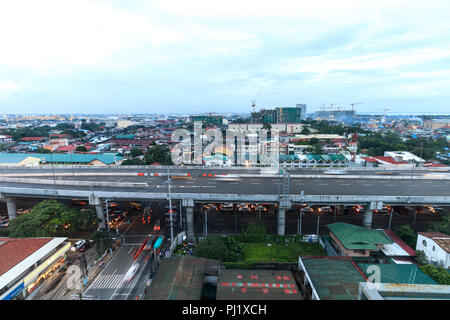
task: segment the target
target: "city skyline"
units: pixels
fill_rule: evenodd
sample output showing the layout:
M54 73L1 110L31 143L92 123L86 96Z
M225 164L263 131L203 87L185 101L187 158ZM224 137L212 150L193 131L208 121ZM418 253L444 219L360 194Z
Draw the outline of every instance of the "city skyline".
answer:
M66 4L56 1L18 1L0 4L0 31L5 49L0 52L0 113L44 114L79 113L113 114L180 113L250 113L252 100L259 94L255 109L279 106L292 107L299 103L308 104L308 113L318 110L321 103L350 109L350 103L365 102L355 108L358 113L382 114L387 107L391 113L431 114L448 112L450 73L450 15L445 1L436 1L431 5L424 1L405 1L374 3L363 1L347 1L337 4L330 1L312 3L283 1L276 5L268 1L230 1L220 6L204 1L185 2L135 1L125 4L118 1L96 0Z

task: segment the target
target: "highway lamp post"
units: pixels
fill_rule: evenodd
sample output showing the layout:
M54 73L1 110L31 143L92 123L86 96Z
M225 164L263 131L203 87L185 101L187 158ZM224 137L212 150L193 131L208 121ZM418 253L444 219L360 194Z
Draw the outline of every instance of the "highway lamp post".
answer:
M167 168L168 189L169 207L170 226L171 234L171 244L172 244L174 240L173 237L173 226L172 209L171 191L171 187L170 182L171 181L169 173L169 169Z
M320 214L318 214L317 225L317 230L316 233L318 237L319 234L320 220Z
M73 151L70 152L71 157L71 161L72 169L73 177L75 175L74 172L73 156Z
M53 159L52 154L53 156L53 152L49 153L51 154L51 162L53 177L54 185L56 186L55 174L54 170Z
M235 233L237 233L237 215L236 206L234 209L235 223Z
M386 229L390 230L391 226L392 219L393 213L393 207L391 207L391 209L389 211L390 215L388 224L388 228Z
M207 227L207 210L208 212L207 208L203 207L204 213L204 238L206 238L208 234Z
M304 209L300 208L299 213L298 221L297 230L297 235L301 235L302 222L303 210Z

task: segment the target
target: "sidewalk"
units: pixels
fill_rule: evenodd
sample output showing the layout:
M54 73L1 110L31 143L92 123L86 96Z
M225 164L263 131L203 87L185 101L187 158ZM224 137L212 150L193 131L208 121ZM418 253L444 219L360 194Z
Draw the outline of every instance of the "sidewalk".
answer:
M32 300L80 300L79 293L81 292L77 289L70 289L67 287L67 283L70 279L71 274L65 273L54 289L47 293L43 293L50 283L56 279L59 274L58 273L54 275L38 288L36 293L33 294ZM88 276L88 280L86 285L82 287L82 293L89 286L99 273L103 270L104 266L108 263L117 251L118 247L114 245L115 249L111 255L109 252L102 258L97 259L97 254L96 247L94 246L85 251L85 255L87 264ZM68 267L72 265L80 266L80 253L77 254L71 257L71 261L69 262ZM102 266L98 265L103 262Z

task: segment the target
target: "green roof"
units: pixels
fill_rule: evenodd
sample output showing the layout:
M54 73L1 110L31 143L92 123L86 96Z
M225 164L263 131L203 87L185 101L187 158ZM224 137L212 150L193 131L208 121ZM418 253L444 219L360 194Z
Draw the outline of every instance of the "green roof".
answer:
M100 161L108 165L120 160L124 158L111 153L99 154L75 154L77 153L71 154L41 154L37 153L35 154L26 154L29 156L36 157L42 159L44 159L46 163L89 163L94 160Z
M420 268L413 264L375 264L359 263L358 266L364 273L368 277L373 274L373 271L367 269L371 266L375 266L379 268L380 272L380 283L389 283L412 284L430 284L435 285L439 284L429 276L422 272Z
M359 283L366 281L361 273L360 273L351 259L340 257L312 257L302 256L301 259L308 275L311 280L312 284L321 300L357 300L358 297Z
M134 139L135 137L135 135L116 135L115 138L118 139Z
M357 249L366 249L373 250L377 249L377 244L393 244L392 240L387 237L381 230L369 229L341 222L330 224L327 226L330 230L342 244L346 249L354 250Z

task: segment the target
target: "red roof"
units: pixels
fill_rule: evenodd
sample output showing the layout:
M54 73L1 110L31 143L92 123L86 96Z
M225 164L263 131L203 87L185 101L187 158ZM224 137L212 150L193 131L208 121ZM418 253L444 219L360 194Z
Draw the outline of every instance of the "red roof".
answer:
M408 162L398 162L393 159L394 158L381 156L375 156L377 157L372 157L375 158L375 159L383 162L387 162L393 164L408 164Z
M52 240L52 238L0 238L0 276L5 273L19 263L36 251Z
M38 141L46 139L46 137L25 137L20 140L29 141Z
M67 145L65 146L61 146L59 147L54 151L59 152L72 152L76 150L77 146Z
M424 166L427 167L446 167L448 166L438 163L425 163Z
M405 251L411 256L416 256L416 254L414 250L409 246L400 238L391 230L382 230L396 243Z
M439 232L418 232L418 234L431 239L442 248L445 252L450 253L450 236L447 235Z
M368 157L362 157L362 159L363 159L367 162L378 162L376 159Z

